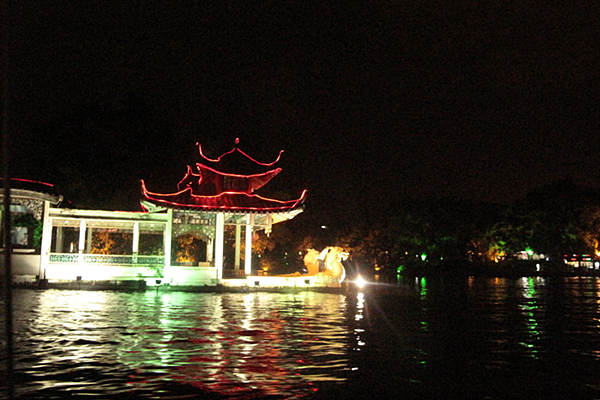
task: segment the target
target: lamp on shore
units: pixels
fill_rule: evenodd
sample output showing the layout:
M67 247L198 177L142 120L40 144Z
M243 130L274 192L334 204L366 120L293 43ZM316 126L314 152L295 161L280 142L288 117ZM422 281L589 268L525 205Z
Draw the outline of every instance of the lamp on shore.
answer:
M354 282L357 287L359 288L363 288L367 283L368 282L361 277L363 276L358 275Z

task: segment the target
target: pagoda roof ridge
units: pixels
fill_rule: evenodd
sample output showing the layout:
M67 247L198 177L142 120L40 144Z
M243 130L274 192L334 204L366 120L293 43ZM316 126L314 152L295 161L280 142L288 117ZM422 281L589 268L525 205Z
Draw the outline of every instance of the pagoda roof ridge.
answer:
M261 162L252 157L238 147L239 142L239 138L235 139L234 147L230 150L222 154L216 158L211 158L204 154L202 146L199 142L195 143L197 144L200 156L209 162L214 163L218 163L222 161L223 157L237 152L249 160L256 164L261 166L270 167L274 165L279 161L284 150L280 150L276 158L271 162Z
M8 180L12 182L37 185L44 186L51 188L52 188L56 185L53 184L37 180L28 179L22 178L9 177ZM5 179L4 177L0 177L0 181L4 181Z
M192 189L189 187L167 194L152 192L147 189L144 180L141 180L142 195L147 200L158 205L177 208L198 209L208 211L251 212L264 212L269 213L295 209L303 205L307 195L307 189L303 190L299 198L291 200L279 200L265 197L254 193L250 193L234 191L227 191L214 195L200 195L194 194Z
M269 175L275 175L282 171L282 168L278 167L267 171L251 174L240 174L224 172L210 167L196 161L195 165L198 170L207 169L217 174L225 176L243 178L254 178L261 177ZM195 174L191 174L200 176L199 174ZM191 168L188 164L188 168L191 169Z
M245 175L223 172L200 163L196 163L196 172L194 172L192 167L188 164L186 173L182 179L177 184L177 189L182 189L183 184L190 184L190 178L197 180L197 184L201 187L208 181L210 185L211 175L218 175L232 179L238 182L247 182L242 184L242 187L246 187L248 192L252 192L259 189L265 185L283 170L279 167L258 173Z
M54 184L38 180L22 178L13 177L9 177L8 179L11 190L16 189L20 190L24 190L41 193L47 194L53 196L57 196L61 198L58 194L57 190ZM4 184L5 177L0 177L0 189ZM0 196L2 195L0 192Z

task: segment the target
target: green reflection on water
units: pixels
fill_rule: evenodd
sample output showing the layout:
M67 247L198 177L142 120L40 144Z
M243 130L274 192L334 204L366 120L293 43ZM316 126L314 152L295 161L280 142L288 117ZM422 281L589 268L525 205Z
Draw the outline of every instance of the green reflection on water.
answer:
M527 291L525 295L526 297L531 298L535 296L536 292L534 280L532 277L528 277L527 280Z
M427 282L425 277L421 277L419 281L419 285L420 291L419 293L421 297L425 297L427 294Z
M519 344L527 349L528 355L532 358L537 359L539 351L538 349L539 345L538 342L541 336L537 314L539 312L538 295L536 288L536 278L542 286L544 282L543 278L537 278L530 277L521 279L523 297L527 300L524 304L520 304L519 307L525 317L525 322L528 339L528 342L519 342Z
M48 330L62 335L59 356L50 356L42 363L86 362L125 366L129 373L128 385L137 390L147 390L165 381L176 382L229 396L238 393L239 387L246 391L259 390L263 395L289 396L291 391L314 391L314 382L345 382L350 365L349 358L350 344L360 348L367 345L361 331L355 331L348 314L346 297L342 295L311 292L289 293L235 293L231 294L166 292L124 293L50 290L41 293L37 318L37 325L48 325ZM357 298L355 317L363 315L365 296L361 291ZM59 383L49 379L48 388Z

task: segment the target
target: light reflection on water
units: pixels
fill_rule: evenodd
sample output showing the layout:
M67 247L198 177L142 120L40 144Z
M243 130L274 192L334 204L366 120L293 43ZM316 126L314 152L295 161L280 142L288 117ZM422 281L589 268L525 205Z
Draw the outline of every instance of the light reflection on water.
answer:
M163 292L126 293L98 291L15 290L15 346L18 396L30 398L63 397L71 395L101 398L179 398L183 397L248 398L272 397L287 398L361 398L401 396L405 398L545 398L559 393L571 398L600 397L600 380L595 373L600 357L600 280L596 278L418 278L404 279L399 285L371 284L361 290L334 294L310 292L290 293L242 293L234 294Z
M47 389L61 387L73 392L88 391L90 385L110 396L127 390L138 395L148 395L165 384L174 384L186 391L210 392L229 397L250 394L296 397L315 392L318 382L344 382L351 367L348 354L352 338L347 329L347 300L345 295L308 292L292 294L258 293L236 294L219 294L168 292L125 293L47 290L42 292L16 291L17 302L15 323L17 356L16 370L23 372L30 382L17 388L17 394L42 393ZM100 379L89 380L86 372L99 372Z

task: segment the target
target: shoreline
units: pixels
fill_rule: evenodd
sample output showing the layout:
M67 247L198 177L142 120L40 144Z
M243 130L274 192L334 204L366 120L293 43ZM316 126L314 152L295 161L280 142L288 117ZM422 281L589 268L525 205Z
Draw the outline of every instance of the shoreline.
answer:
M11 287L16 289L47 290L53 289L58 290L110 291L127 292L145 292L149 291L164 292L187 292L210 293L249 293L260 292L291 293L304 292L339 293L348 290L347 285L343 285L340 287L280 287L240 286L236 287L221 285L212 286L206 285L198 285L194 286L188 285L171 285L167 284L154 286L148 286L145 281L141 280L103 281L76 281L50 282L43 280L38 281L22 282L13 282ZM0 283L0 288L4 285Z
M394 276L447 276L451 275L467 277L471 276L478 277L512 277L516 278L523 277L575 277L579 276L594 277L600 277L600 268L578 267L561 263L556 263L545 261L509 261L501 263L480 263L472 262L440 264L431 264L427 263L417 264L405 264L401 272L394 274ZM390 275L391 271L387 271L386 275Z
M343 282L340 287L258 287L248 286L234 287L222 285L212 286L169 285L147 286L144 281L77 281L49 282L43 281L17 282L12 283L12 289L45 290L110 291L119 292L147 292L152 291L164 293L177 292L202 293L256 293L260 292L273 293L289 293L312 292L337 294L346 293L358 290L350 281ZM558 273L510 273L506 272L502 273L463 271L433 271L413 271L402 273L392 279L397 282L398 278L457 278L461 279L476 278L505 278L514 279L531 277L554 278L571 278L576 277L587 278L591 277L596 278L600 277L600 271L595 270L585 273L570 272ZM382 282L381 278L386 282L388 281L385 277L374 278L370 283ZM4 288L3 282L0 282L0 288Z

